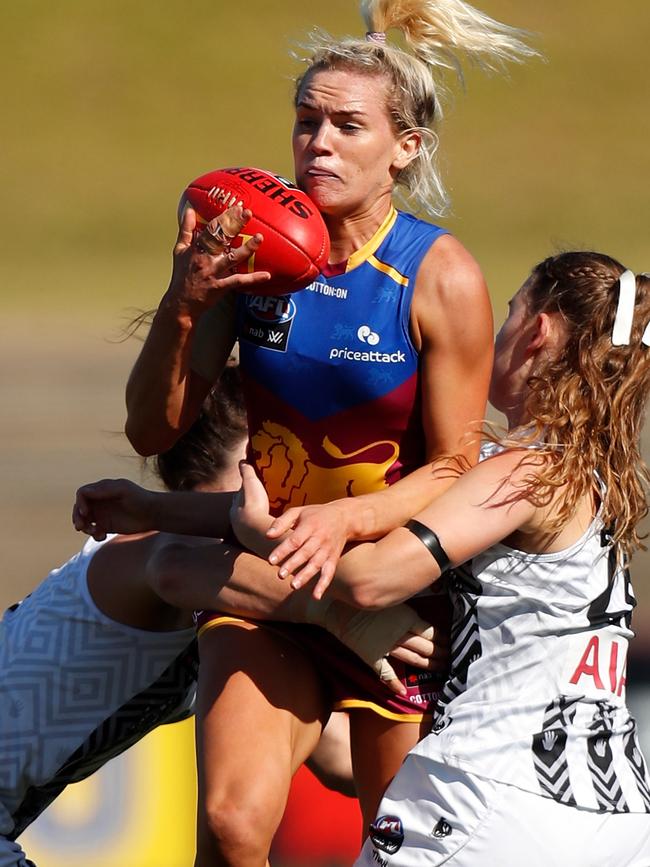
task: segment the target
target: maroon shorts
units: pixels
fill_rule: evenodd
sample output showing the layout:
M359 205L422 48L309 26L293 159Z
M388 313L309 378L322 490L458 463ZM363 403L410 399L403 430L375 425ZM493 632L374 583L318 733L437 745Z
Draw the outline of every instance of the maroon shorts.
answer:
M438 694L446 679L447 672L429 672L391 659L391 664L407 690L407 696L397 696L380 680L377 674L354 653L324 629L316 626L283 622L255 621L211 611L198 612L196 619L199 636L209 629L228 624L251 624L274 631L296 643L312 660L322 680L333 709L344 710L367 708L385 717L402 721L419 722L432 713ZM448 637L451 623L451 604L446 592L413 597L409 603L420 615Z

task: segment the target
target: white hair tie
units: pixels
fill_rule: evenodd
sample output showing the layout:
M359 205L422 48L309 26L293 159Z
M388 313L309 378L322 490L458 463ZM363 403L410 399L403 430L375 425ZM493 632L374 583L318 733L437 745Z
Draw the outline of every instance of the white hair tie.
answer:
M629 345L630 341L633 322L636 294L636 277L632 271L627 270L619 277L619 291L618 304L612 334L612 342L613 346ZM642 342L646 342L646 332Z

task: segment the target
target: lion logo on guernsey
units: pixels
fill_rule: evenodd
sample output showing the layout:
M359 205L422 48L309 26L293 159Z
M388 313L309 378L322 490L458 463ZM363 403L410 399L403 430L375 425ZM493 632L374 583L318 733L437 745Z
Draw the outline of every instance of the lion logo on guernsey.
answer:
M403 825L399 817L392 815L385 815L378 818L370 826L369 830L370 834L370 838L374 846L388 854L395 854L400 848L404 841Z
M242 336L249 341L259 346L281 352L286 352L292 325L296 312L296 306L290 295L272 296L251 295L246 297Z

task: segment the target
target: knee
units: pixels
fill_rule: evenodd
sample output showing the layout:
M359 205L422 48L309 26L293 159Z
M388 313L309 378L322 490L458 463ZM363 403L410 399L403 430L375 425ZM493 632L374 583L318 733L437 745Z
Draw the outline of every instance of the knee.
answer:
M281 815L276 817L274 806L266 798L252 797L230 797L215 793L202 805L203 821L199 839L208 850L213 852L218 864L231 865L238 865L246 863L265 863Z

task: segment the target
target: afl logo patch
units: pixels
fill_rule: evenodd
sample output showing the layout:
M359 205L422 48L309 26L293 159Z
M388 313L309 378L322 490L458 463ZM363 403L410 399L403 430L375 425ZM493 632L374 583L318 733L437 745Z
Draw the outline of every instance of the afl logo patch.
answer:
M389 854L394 854L399 850L403 843L404 839L404 835L402 823L398 816L385 815L378 818L370 825L369 832L370 839L375 847Z
M262 296L252 295L246 297L241 337L262 347L282 352L286 351L293 321L296 314L296 306L290 295L274 296Z

